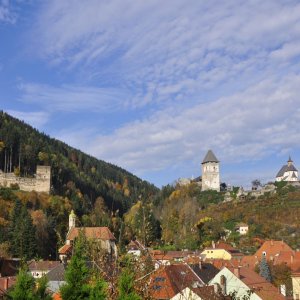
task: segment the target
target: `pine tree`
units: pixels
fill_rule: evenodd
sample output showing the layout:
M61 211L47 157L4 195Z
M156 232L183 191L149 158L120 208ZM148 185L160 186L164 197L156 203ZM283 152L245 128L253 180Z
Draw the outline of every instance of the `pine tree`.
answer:
M63 300L73 300L88 299L91 291L91 289L88 283L90 276L89 270L86 265L86 257L84 249L84 239L81 233L78 238L75 242L73 255L67 268L65 277L66 279L66 284L62 286L60 290L61 294Z
M17 276L16 283L13 288L9 293L9 299L18 300L51 300L52 298L47 292L47 278L43 277L37 280L37 285L34 279L30 273L29 274L27 268L21 268Z
M142 298L135 292L134 287L134 273L130 270L128 266L122 270L118 283L118 300L141 300Z
M107 285L105 281L101 279L97 279L95 284L91 289L90 293L89 300L103 300L107 299Z
M32 219L25 206L17 199L15 205L11 218L11 225L9 230L11 245L11 251L14 256L22 258L26 260L33 258L36 254L36 245L35 232L35 228L32 222Z
M260 270L259 275L266 279L267 281L271 282L272 280L270 269L266 260L265 256L262 256L262 258L260 264Z

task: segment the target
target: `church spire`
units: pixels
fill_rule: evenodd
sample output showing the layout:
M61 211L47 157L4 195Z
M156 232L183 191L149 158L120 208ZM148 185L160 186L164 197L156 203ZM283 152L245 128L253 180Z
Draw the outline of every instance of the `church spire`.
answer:
M72 210L69 216L69 230L72 228L76 227L76 213L75 215L74 210Z
M289 167L291 164L292 166L293 160L291 158L290 154L289 157L289 158L287 162Z

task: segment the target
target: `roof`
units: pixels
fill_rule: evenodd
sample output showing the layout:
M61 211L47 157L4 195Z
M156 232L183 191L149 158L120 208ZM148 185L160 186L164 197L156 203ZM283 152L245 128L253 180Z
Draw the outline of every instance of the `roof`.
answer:
M286 251L293 252L292 248L289 246L283 241L279 241L267 240L269 241L265 241L261 247L256 251L255 256L260 260L264 251L266 254L266 258L267 260L274 259L277 254L278 256L281 251Z
M46 274L48 281L64 281L64 276L66 267L65 264L61 263L60 264L51 270Z
M168 251L154 250L149 251L149 252L153 260L171 260L187 258L187 257L196 254L192 251Z
M280 177L284 176L284 173L287 172L291 171L295 172L295 171L297 172L298 171L292 163L289 165L283 165L277 174L276 177Z
M131 240L129 244L127 245L127 249L130 250L146 250L146 248L142 243L137 240Z
M0 273L2 277L9 276L14 276L18 274L18 270L20 266L20 260L6 259L0 259Z
M67 240L73 240L77 237L78 237L80 231L82 230L86 237L90 239L112 240L116 240L114 236L108 227L84 227L82 228L74 227L72 228L71 228L67 235Z
M150 282L150 286L151 294L154 299L169 299L173 297L187 287L199 287L205 284L187 264L177 264L163 267L155 271L151 276Z
M38 270L50 270L54 268L60 264L60 261L33 261L35 260L31 261L28 264L29 271Z
M190 266L200 279L206 284L210 283L209 282L220 270L212 264L210 263L202 263L198 264L190 264Z
M16 277L14 276L10 277L0 277L0 296L2 296L6 294L6 291L16 283ZM7 286L9 288L6 288L6 284Z
M197 295L203 300L216 300L223 299L221 300L228 299L232 299L228 297L225 298L223 295L220 295L216 294L214 290L214 286L202 286L204 287L199 287L195 288L191 287L185 289L187 289L187 293L185 293L185 295L191 296L189 294L189 290L190 290ZM182 293L184 295L184 291L181 291ZM186 299L185 297L184 299Z
M279 292L277 288L251 269L244 267L243 267L239 269L240 277L238 278L242 281L259 296L263 299L281 300L286 299ZM233 273L234 273L234 269L232 268L227 268Z
M73 246L71 245L66 244L62 246L58 251L59 254L66 254L64 255L69 254L73 251L72 250Z
M213 150L208 150L208 151L202 162L202 164L209 162L217 162L215 163L219 162L215 155L212 151Z

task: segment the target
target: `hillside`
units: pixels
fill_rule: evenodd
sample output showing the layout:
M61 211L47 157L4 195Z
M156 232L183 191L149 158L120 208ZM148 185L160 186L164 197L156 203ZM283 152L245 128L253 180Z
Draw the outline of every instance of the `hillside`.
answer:
M69 146L40 132L23 122L9 115L4 112L0 112L0 169L14 172L23 176L33 176L38 164L51 166L52 175L51 179L52 189L52 194L69 197L77 214L80 216L90 211L97 197L102 197L108 209L112 211L118 210L122 215L139 198L143 198L155 194L158 190L155 186L144 181L123 169L119 167L95 158Z
M211 242L226 238L228 242L230 242L240 248L246 253L252 253L264 239L270 239L283 240L295 249L299 247L300 241L300 190L290 185L283 183L277 184L277 193L273 195L267 194L256 199L250 197L244 200L234 200L230 202L223 202L224 198L224 193L220 192L210 191L201 192L200 187L196 184L191 184L186 186L166 187L162 189L160 196L164 193L164 197L156 197L156 208L155 212L157 219L161 220L162 236L163 243L175 249L193 248L196 249L211 245ZM235 226L241 222L249 224L249 231L247 235L241 237L235 230Z

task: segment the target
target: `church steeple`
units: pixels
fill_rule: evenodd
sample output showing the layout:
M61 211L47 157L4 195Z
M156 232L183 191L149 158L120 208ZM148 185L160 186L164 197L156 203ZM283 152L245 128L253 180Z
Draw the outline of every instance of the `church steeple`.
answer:
M72 210L69 216L69 230L72 228L76 227L76 213L75 215L74 210Z
M290 166L291 166L293 162L293 160L292 160L290 155L289 154L289 158L287 162L289 167Z

